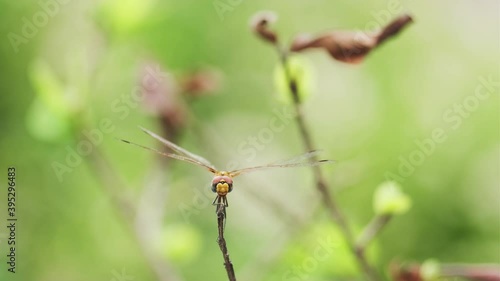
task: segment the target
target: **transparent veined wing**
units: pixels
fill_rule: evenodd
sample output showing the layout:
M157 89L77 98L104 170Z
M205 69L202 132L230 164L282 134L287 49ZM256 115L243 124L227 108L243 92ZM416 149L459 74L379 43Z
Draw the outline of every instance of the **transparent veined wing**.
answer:
M203 166L213 168L211 169L216 170L215 166L206 159L200 156L190 152L175 144L146 129L142 127L139 127L142 131L161 142L165 145L172 150L196 161L203 164Z
M162 152L155 149L151 148L132 142L123 139L119 139L122 141L128 144L134 145L154 152L163 156L179 160L197 165L205 168L209 171L213 173L217 173L217 169L213 167L199 161L186 156L179 155L171 153Z
M315 166L330 163L334 163L334 161L328 160L317 160L316 158L321 151L315 150L296 156L292 158L272 163L265 165L258 166L245 168L228 172L233 177L250 172L268 169L269 168L287 168L294 167Z

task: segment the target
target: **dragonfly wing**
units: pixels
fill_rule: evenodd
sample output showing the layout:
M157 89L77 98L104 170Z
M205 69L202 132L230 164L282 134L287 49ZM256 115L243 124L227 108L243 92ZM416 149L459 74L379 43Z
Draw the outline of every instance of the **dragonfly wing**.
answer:
M311 160L316 158L321 151L319 150L314 150L308 152L285 160L281 160L270 164L285 164L302 162L307 160Z
M154 152L163 156L179 160L201 166L205 168L209 171L213 173L216 173L217 171L214 167L210 166L191 158L184 156L171 153L162 152L155 149L151 148L132 142L126 140L120 139L122 141L126 143L140 147Z
M204 166L206 166L210 167L215 170L216 170L215 166L212 164L206 159L200 156L190 152L171 142L148 130L142 127L139 127L142 131L161 142L169 148L176 152L177 152L192 159L204 164Z
M241 169L229 172L232 177L234 177L245 173L262 170L270 168L289 168L296 167L315 166L328 163L332 163L335 161L327 160L316 160L316 156L318 155L319 151L312 151L305 153L289 159L264 165L246 168Z

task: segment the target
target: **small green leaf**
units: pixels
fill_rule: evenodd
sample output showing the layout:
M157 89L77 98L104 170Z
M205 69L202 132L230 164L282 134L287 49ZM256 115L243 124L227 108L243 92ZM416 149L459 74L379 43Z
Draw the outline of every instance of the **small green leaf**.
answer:
M437 280L439 277L441 273L440 272L440 264L437 260L433 259L429 259L425 261L421 264L420 270L420 274L423 280L426 281L430 281Z
M71 125L68 119L56 114L45 105L39 98L35 98L35 99L27 111L26 120L26 126L29 133L35 138L42 141L52 142L56 142L67 136L69 136Z
M402 214L406 212L411 206L411 199L405 194L401 190L401 188L398 183L392 181L388 181L383 183L379 186L375 192L374 199L374 209L376 214L381 215L391 215Z
M200 254L202 243L202 239L199 230L192 226L183 224L177 224L175 225L171 225L164 228L162 236L161 247L162 254L170 260L174 262L182 263L189 262L196 258Z
M64 116L69 113L69 109L65 101L64 94L64 86L58 78L48 63L44 60L38 59L31 64L28 74L36 94L40 100L42 102L46 105L48 110L52 111L56 115Z
M299 100L302 102L311 96L315 89L315 81L314 70L309 61L296 57L290 57L287 64L288 70L288 74L297 82ZM293 102L292 94L289 86L289 82L287 78L287 74L284 70L283 66L280 62L275 68L274 73L274 81L276 89L278 92L278 99L283 102L291 105Z
M98 21L103 23L106 27L111 29L114 32L118 34L125 34L138 28L149 16L154 9L156 0L112 0L110 1L104 1L99 7L97 13Z

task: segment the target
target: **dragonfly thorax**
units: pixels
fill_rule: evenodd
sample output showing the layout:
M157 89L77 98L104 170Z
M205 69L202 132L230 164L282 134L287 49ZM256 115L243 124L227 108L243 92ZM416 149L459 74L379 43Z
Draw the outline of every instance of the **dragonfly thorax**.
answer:
M218 194L220 196L224 196L228 193L232 191L233 187L233 183L232 178L226 175L224 174L226 173L220 173L223 175L218 175L213 178L211 188L213 192Z

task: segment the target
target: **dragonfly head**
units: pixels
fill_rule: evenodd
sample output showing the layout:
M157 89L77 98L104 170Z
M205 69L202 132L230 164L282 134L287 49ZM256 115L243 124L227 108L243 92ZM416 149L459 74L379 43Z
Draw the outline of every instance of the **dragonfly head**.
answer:
M233 187L233 183L232 179L227 172L220 172L213 178L212 183L211 190L215 193L216 193L220 196L224 196L228 193L232 191Z

